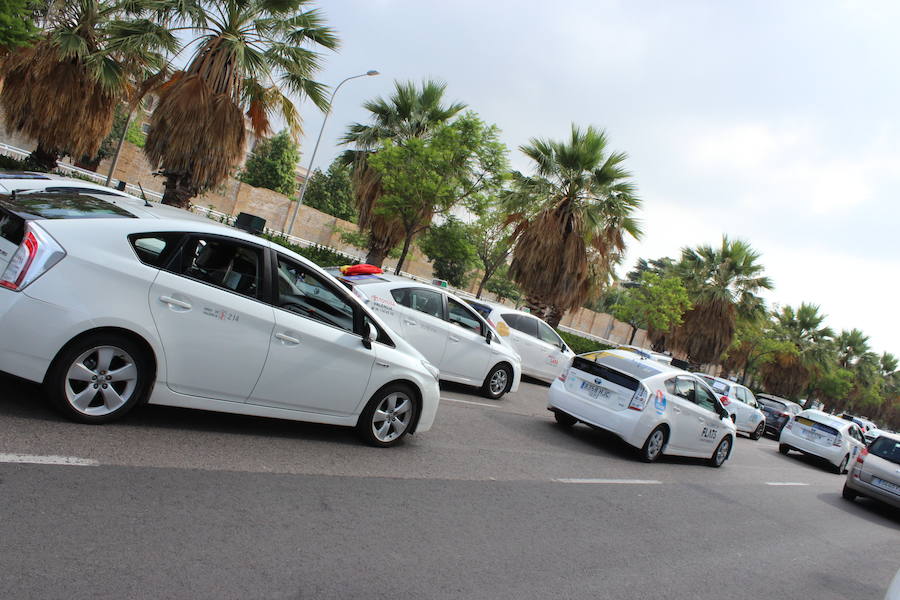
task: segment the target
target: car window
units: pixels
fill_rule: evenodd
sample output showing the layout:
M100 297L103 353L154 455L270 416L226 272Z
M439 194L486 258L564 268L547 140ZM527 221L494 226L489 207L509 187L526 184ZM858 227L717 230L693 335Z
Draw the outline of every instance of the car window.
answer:
M277 299L275 305L279 308L350 332L354 332L354 305L337 288L327 283L325 279L299 263L279 255L276 276Z
M222 238L197 236L190 239L184 248L181 255L180 274L205 283L247 296L256 298L259 294L262 258L262 248L234 240L227 240Z
M695 382L691 379L684 377L679 377L666 382L666 386L669 391L675 395L693 403L695 402ZM671 389L669 383L671 382Z
M408 288L403 305L418 311L443 320L443 299L440 293L432 290L413 288Z
M697 383L696 388L695 403L699 406L712 412L716 413L716 399L712 392L705 386Z
M111 190L97 189L84 187L68 186L53 186L51 187L47 187L42 191L51 192L67 192L98 195L105 196L124 197L121 195Z
M533 337L538 337L538 321L532 317L514 313L511 313L502 315L504 319L510 327Z
M562 342L561 338L549 326L542 322L535 319L536 323L537 321L539 338L543 341L555 346L560 346Z
M154 234L138 234L129 236L129 241L139 260L143 263L156 268L163 268L177 246L182 236L180 233L156 233Z
M734 386L734 394L737 399L745 404L748 403L748 398L745 389L739 386Z
M758 408L758 404L753 394L750 390L746 388L742 388L745 396L746 400L745 400L747 404L754 408Z
M701 376L713 389L715 391L723 395L729 395L729 385L723 381L719 381L711 377Z
M451 323L472 331L480 335L482 331L482 326L481 321L477 318L473 312L452 298L448 298L448 319Z
M869 447L869 453L896 464L900 464L900 441L887 437L883 436L877 438Z
M860 442L865 443L864 437L859 429L855 427L851 427L850 430L851 434L856 440Z

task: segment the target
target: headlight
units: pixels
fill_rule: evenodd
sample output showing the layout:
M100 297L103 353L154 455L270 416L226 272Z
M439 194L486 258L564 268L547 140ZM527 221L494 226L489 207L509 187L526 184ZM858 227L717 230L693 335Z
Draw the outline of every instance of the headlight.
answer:
M426 370L433 376L436 381L439 380L440 373L439 369L426 360L422 359L421 363Z

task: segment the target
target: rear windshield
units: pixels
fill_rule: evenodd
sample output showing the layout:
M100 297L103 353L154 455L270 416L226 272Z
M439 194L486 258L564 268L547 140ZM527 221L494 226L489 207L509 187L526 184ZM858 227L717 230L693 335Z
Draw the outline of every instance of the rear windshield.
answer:
M787 407L785 404L781 402L767 398L757 397L757 400L763 407L772 408L783 410Z
M1 238L17 246L21 243L24 237L25 223L24 219L4 210L0 206L0 238Z
M835 436L839 434L838 430L826 424L801 416L796 416L796 422L819 431L821 431L827 434Z
M586 372L631 390L637 390L639 385L639 381L630 375L609 367L585 358L575 356L573 363L573 368Z
M69 194L56 193L51 195L41 194L18 194L14 197L10 196L0 197L0 205L12 211L27 214L46 219L108 218L137 218L133 214L110 202L89 195Z
M882 436L873 441L868 448L870 453L896 464L900 464L900 440L896 440Z
M701 376L703 380L713 388L713 390L721 394L725 394L728 392L729 386L723 382L710 377Z

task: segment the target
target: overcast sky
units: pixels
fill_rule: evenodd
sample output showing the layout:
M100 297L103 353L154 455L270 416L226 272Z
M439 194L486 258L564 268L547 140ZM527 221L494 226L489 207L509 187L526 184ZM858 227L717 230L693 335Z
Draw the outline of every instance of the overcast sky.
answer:
M391 93L394 80L437 78L448 83L447 99L465 102L487 122L498 124L515 169L531 169L518 147L533 137L563 139L572 122L606 129L612 149L626 151L642 203L643 240L629 244L628 267L639 257L678 256L681 247L720 242L722 234L747 240L762 253L762 262L776 286L766 299L782 304L818 303L834 329L861 328L869 337L874 350L900 353L900 326L895 307L900 293L900 253L897 249L900 219L900 36L896 36L900 2L755 1L751 2L623 1L514 1L332 0L318 4L342 39L341 51L327 56L319 80L332 86L347 76L377 68L383 75L347 82L338 94L314 165L325 168L338 151L335 143L350 122L367 120L362 101ZM310 104L305 104L304 168L323 119Z

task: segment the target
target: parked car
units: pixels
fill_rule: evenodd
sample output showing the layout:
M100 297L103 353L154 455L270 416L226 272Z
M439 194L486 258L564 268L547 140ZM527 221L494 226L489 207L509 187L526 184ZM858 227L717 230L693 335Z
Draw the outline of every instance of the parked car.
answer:
M492 325L503 339L508 341L521 358L521 366L523 374L551 383L568 364L574 353L556 332L544 321L528 313L504 306L466 298L467 303Z
M719 395L720 401L734 418L738 432L745 433L754 440L760 439L765 431L766 422L765 415L759 406L753 393L744 386L729 380L700 373L696 373Z
M579 422L611 432L639 450L641 459L651 463L662 454L706 458L711 466L720 467L731 454L736 433L736 428L727 411L709 387L695 375L624 350L610 350L574 356L569 367L551 384L548 407L560 425L570 427Z
M799 414L803 409L797 404L791 401L779 397L766 394L759 394L755 396L760 408L764 414L766 422L765 429L765 433L771 435L777 439L786 423L795 415Z
M665 354L648 350L637 346L629 345L620 345L615 348L632 352L639 355L643 358L651 359L664 364L671 365L673 360L672 356Z
M490 324L460 298L444 289L409 279L387 274L341 275L339 270L333 268L332 273L389 325L439 369L440 379L479 387L484 396L495 400L518 389L521 376L521 359L510 343L504 340Z
M840 418L853 422L859 426L862 429L863 433L873 429L878 429L874 422L863 417L859 417L848 413L841 413Z
M790 420L782 430L779 439L779 452L785 456L792 450L823 459L831 465L838 474L844 474L849 463L857 457L861 450L865 449L865 443L861 430L856 424L815 409L808 409L801 412Z
M355 427L364 440L375 446L392 446L406 434L430 429L439 403L438 370L358 299L312 262L268 241L207 221L165 219L88 194L37 193L0 197L0 249L10 256L0 261L0 370L43 385L55 405L73 420L96 423L114 420L144 402L157 404Z
M862 432L866 443L868 445L880 436L883 435L890 435L890 432L877 428L873 428Z
M879 436L866 448L859 453L848 474L843 489L843 498L853 500L860 495L875 499L900 509L900 436L885 434Z

